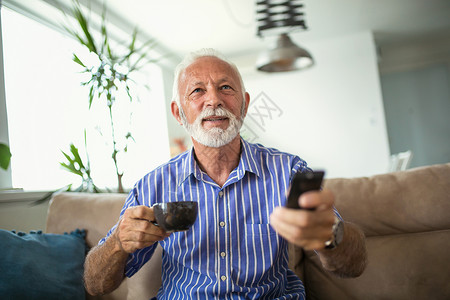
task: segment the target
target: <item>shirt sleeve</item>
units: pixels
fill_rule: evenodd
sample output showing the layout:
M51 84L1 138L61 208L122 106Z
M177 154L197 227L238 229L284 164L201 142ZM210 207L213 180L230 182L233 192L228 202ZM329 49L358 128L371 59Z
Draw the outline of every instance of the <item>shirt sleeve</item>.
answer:
M300 171L303 172L308 172L313 171L312 169L308 167L306 162L299 157L296 156L293 161L293 165L291 175L291 180L292 180L294 175L298 172ZM341 220L343 221L343 219L336 208L333 205L333 210L336 216L337 217Z
M298 156L294 156L294 158L292 162L291 173L291 180L293 179L294 175L298 172L307 172L312 171L312 169L308 167L307 163L299 157Z

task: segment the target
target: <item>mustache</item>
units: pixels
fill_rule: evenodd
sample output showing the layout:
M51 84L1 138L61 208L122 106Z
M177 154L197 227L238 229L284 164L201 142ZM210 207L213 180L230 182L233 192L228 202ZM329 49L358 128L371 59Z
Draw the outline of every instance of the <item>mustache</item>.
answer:
M201 119L202 119L213 116L217 116L231 118L235 117L230 111L222 107L217 107L219 108L205 108L201 113L198 118Z

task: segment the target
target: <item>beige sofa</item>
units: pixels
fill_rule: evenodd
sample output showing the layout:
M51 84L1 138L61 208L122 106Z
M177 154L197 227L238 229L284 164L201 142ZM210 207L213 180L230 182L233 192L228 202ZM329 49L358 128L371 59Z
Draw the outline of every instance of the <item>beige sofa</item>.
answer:
M439 300L450 299L450 163L413 169L406 171L373 176L368 178L338 179L327 179L324 185L336 194L336 207L345 219L360 226L366 234L369 264L362 276L354 279L343 279L334 277L322 269L314 253L306 252L299 248L290 247L290 267L304 280L308 299L397 299L428 299ZM116 221L126 195L119 194L96 194L62 193L54 196L50 203L47 225L47 232L60 233L78 228L85 228L87 232L87 241L90 246L95 245L98 241ZM160 247L158 251L150 262L131 279L126 279L117 291L98 299L148 299L155 294L160 284Z

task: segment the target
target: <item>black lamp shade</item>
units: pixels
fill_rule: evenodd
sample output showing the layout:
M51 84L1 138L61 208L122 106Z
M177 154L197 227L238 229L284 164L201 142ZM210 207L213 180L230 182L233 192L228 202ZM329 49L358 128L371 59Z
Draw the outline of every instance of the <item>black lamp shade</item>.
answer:
M310 67L315 63L310 53L294 44L287 34L281 34L278 38L277 43L275 48L264 52L260 55L257 61L257 69L266 72L284 72L304 69Z

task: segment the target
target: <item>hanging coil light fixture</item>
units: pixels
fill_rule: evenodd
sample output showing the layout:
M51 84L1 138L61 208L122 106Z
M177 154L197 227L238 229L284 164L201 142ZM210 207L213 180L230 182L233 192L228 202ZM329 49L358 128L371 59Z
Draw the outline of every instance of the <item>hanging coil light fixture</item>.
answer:
M257 0L257 16L258 30L257 35L260 37L277 34L278 36L276 45L273 49L267 50L260 54L257 61L257 69L266 72L284 72L304 69L314 65L314 60L311 54L306 50L297 46L289 37L287 32L296 28L307 29L304 18L304 14L301 10L304 6L300 0Z

